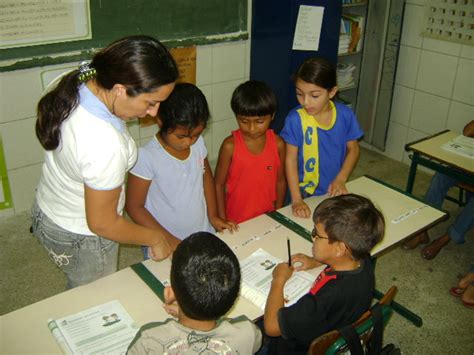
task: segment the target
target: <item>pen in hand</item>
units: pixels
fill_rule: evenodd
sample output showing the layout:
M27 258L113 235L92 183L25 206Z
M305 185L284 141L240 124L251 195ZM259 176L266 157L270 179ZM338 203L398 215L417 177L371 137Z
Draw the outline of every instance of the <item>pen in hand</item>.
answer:
M287 242L288 256L288 263L291 268L291 251L290 242L289 238L287 238Z

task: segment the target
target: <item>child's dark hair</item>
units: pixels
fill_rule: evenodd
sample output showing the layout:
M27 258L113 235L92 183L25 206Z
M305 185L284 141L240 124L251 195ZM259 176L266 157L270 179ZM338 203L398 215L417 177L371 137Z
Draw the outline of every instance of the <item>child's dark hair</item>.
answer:
M227 313L234 303L238 295L240 286L240 267L237 257L225 243L213 234L206 232L197 232L182 241L173 253L171 272L171 285L180 308L182 312L192 319L197 320L215 320Z
M362 196L354 194L347 194L329 198L320 203L315 210L313 216L314 223L322 223L330 241L342 241L350 248L353 258L357 260L369 255L371 249L383 238L385 225L384 218L382 214L374 205L370 200Z
M111 90L115 84L121 84L125 86L127 95L134 97L140 94L152 92L162 86L176 81L179 75L176 64L166 47L157 40L148 36L139 35L126 37L114 42L94 55L93 59L89 66L95 71L94 77L98 85L107 90ZM82 74L77 68L63 77L55 88L42 97L37 106L36 134L43 148L47 150L54 150L59 146L61 138L60 126L77 106L79 99L79 87L84 81L78 77Z
M323 58L317 57L311 57L303 62L293 77L293 81L300 79L308 83L314 84L327 90L330 90L337 85L336 66L327 60Z
M174 130L177 126L181 126L191 130L201 125L206 126L210 116L208 105L205 97L201 90L194 85L189 83L178 83L172 92L166 100L160 104L158 115L162 124L160 130L160 134L167 133Z
M231 100L231 107L235 115L246 116L259 116L272 115L276 112L277 106L277 101L274 93L271 87L263 81L250 80L239 85L234 91Z

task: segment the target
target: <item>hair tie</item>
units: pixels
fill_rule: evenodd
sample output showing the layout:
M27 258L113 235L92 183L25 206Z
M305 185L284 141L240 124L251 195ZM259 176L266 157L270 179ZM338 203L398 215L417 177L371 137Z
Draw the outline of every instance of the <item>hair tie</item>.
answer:
M89 62L84 61L79 64L79 71L80 73L78 77L79 81L83 83L87 82L87 81L96 76L96 69L91 67Z

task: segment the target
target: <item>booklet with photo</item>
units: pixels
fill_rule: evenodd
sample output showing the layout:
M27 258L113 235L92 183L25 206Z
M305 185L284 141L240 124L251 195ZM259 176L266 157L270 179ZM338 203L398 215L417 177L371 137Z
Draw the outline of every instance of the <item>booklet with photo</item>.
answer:
M48 327L64 354L125 354L128 347L138 330L137 325L117 299L110 302L96 306L72 315L53 320L48 320Z
M459 135L448 142L443 144L441 147L445 150L469 158L474 159L474 138L468 137L461 135Z
M267 298L271 285L273 268L282 261L260 248L252 254L240 262L242 277L241 295L247 299L264 311ZM285 306L289 306L293 304L304 295L308 293L314 282L316 276L304 271L293 272L292 277L286 282L284 290Z

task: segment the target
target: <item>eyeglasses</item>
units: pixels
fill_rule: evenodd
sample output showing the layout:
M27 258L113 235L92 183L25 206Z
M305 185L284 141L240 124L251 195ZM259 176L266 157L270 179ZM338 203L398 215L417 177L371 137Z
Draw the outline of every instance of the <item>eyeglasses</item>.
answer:
M311 231L311 236L313 240L316 239L325 239L329 240L329 237L324 237L318 234L316 228L313 228L312 233Z

